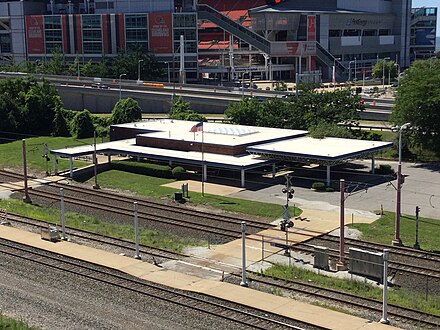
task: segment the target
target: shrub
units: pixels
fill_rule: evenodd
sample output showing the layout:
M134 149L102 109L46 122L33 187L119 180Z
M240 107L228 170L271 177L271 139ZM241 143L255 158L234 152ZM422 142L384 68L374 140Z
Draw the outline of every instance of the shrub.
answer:
M325 183L321 182L314 182L312 185L312 189L314 189L318 191L325 191L326 189Z
M138 174L161 178L172 179L173 177L171 170L168 166L163 166L152 164L141 163L128 161L124 161L118 162L116 161L111 163L112 169Z
M390 166L392 165L380 165L378 169L377 167L375 170L375 174L390 175L394 175L395 173L394 169Z
M334 192L334 188L330 187L326 187L325 190L327 192Z
M177 179L182 179L186 178L186 171L183 167L179 166L172 168L172 175Z
M72 135L77 137L78 138L86 138L93 137L95 128L94 127L93 123L92 118L89 111L87 110L83 110L83 111L76 113L76 114L72 121L71 125Z

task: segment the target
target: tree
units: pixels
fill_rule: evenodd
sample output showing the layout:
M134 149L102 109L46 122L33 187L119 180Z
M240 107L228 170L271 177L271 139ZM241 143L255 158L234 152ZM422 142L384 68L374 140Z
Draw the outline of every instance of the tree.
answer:
M325 137L350 138L354 138L355 137L350 130L345 127L337 125L333 123L328 123L322 120L315 125L309 128L309 135L313 138L322 139Z
M137 101L131 98L126 98L124 99L120 99L115 105L112 111L111 122L113 124L117 124L128 123L138 121L142 119L142 111Z
M140 47L136 47L131 49L126 53L119 53L117 57L112 61L112 73L113 77L119 77L120 74L126 74L128 79L137 80L138 76L139 61L141 60L140 67L140 76L141 80L154 80L163 75L163 70L159 64L156 57L150 53L145 53Z
M64 73L66 62L65 64L64 56L59 48L56 49L56 50L52 52L52 57L50 61L46 62L45 68L45 72L55 75L60 75Z
M260 106L262 106L258 100L251 98L241 99L239 102L230 103L227 108L225 112L225 116L229 119L231 123L242 125L248 125L253 126L257 125L257 120ZM261 121L258 123L263 124Z
M89 111L85 109L82 111L77 113L73 119L71 125L72 135L76 136L76 138L84 138L93 137L94 133L94 127L92 118Z
M174 99L170 110L169 117L172 119L180 120L195 121L206 121L206 118L202 115L191 110L189 102L185 102L181 96L179 96Z
M59 108L55 110L55 113L52 126L52 135L55 136L60 136L65 137L70 136L69 126L63 113L63 109Z
M398 74L397 66L395 62L393 61L387 61L383 59L379 59L376 63L372 68L372 73L373 77L377 78L381 78L385 77L385 81L389 77L392 79L396 78Z
M410 68L405 71L405 75L400 79L396 99L395 105L392 116L392 120L395 124L400 125L410 122L413 129L411 134L413 143L418 144L428 149L440 153L440 59L432 59L428 61L415 61Z

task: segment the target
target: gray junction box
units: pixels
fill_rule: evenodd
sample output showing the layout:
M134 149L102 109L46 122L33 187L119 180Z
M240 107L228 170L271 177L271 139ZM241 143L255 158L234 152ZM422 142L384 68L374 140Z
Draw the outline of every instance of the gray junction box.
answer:
M314 249L314 268L318 268L320 269L327 270L329 269L329 265L328 248L326 247L319 246L315 246Z
M383 279L383 253L377 252L372 252L354 248L349 248L349 272L351 273L360 275L376 279L382 281Z

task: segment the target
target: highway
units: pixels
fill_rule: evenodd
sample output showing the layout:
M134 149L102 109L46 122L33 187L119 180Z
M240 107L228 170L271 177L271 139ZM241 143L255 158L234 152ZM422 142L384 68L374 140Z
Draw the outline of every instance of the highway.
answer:
M81 110L85 108L94 113L110 113L119 96L136 98L144 113L156 113L161 114L168 113L173 97L182 96L184 100L190 102L192 110L204 114L223 114L229 103L239 101L244 97L257 97L261 100L284 96L288 92L282 91L271 91L260 89L206 85L164 83L158 82L142 82L114 79L43 75L37 75L37 78L45 78L54 83L66 108L74 110ZM387 121L392 111L394 99L376 99L364 97L366 110L360 113L361 119ZM1 72L0 77L14 77L27 75L22 73L7 73ZM100 84L109 88L95 88L91 86Z

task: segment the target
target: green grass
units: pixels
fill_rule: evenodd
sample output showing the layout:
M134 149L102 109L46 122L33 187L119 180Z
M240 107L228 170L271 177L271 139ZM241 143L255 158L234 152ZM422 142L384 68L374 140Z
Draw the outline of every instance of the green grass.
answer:
M285 265L276 264L269 268L263 274L287 280L293 280L300 281L338 290L354 294L362 297L375 299L381 301L382 297L382 289L378 287L364 282L346 279L331 277L317 274L311 271ZM426 300L426 295L399 288L389 289L389 303L415 309L435 315L440 316L440 296L428 296Z
M46 167L51 172L53 172L53 160L46 161L43 156L45 143L47 144L49 150L84 145L93 143L93 139L82 139L78 140L71 137L38 137L26 139L26 147L27 151L26 155L28 168L34 171L46 171ZM7 167L21 170L23 162L22 153L22 140L1 144L0 145L0 167ZM68 159L58 158L58 163L57 167L59 171L65 170L69 168L69 163ZM74 167L80 167L85 165L86 163L78 161L73 162Z
M28 326L25 322L21 321L19 321L3 316L0 312L0 329L3 330L35 330L38 328Z
M99 174L98 178L99 186L116 189L120 189L133 192L140 195L148 196L159 199L164 197L173 198L174 192L179 191L179 189L163 187L161 185L176 181L173 179L165 179L131 173L116 170L112 170ZM258 202L222 196L207 194L203 197L200 193L194 192L190 192L188 201L193 204L202 204L211 206L228 211L244 213L263 217L271 219L275 219L281 217L283 213L282 206L274 204ZM302 211L295 207L295 216L299 215ZM293 208L291 208L290 216L293 216Z
M371 224L355 224L350 226L361 231L363 240L387 244L390 244L394 237L394 232L395 212L385 212L382 216ZM419 218L419 244L422 249L430 251L440 251L440 240L438 234L440 227L440 220L425 218ZM403 215L401 217L401 230L400 235L404 244L411 247L415 241L415 216Z
M134 241L134 229L132 224L128 225L119 225L107 223L96 218L77 213L69 212L65 212L65 222L66 226L89 231L95 233L118 238L126 239ZM139 231L139 239L141 244L176 252L182 252L183 248L190 246L203 246L207 243L193 239L180 237L176 235L141 228ZM57 209L28 204L13 199L3 200L0 199L0 208L6 209L11 212L60 225L60 213Z

